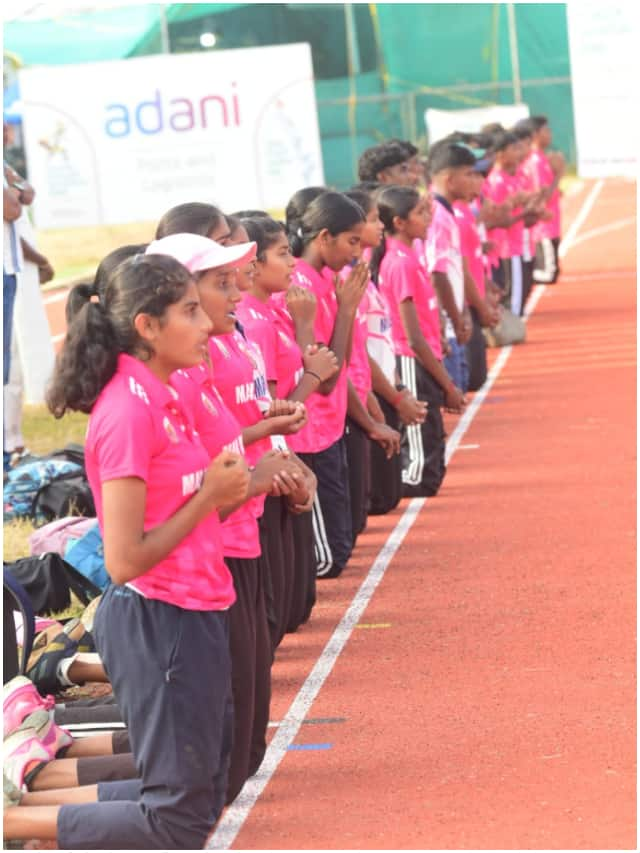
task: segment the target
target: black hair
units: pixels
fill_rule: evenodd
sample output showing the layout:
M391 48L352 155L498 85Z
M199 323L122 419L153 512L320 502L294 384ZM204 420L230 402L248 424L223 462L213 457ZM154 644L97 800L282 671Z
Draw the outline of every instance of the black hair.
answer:
M233 215L226 215L225 218L229 227L231 235L240 227L245 227L239 216Z
M421 197L420 193L412 187L389 185L381 190L376 197L379 216L385 228L385 236L379 245L373 250L369 266L372 279L377 286L378 282L380 266L386 251L386 237L395 233L393 222L394 217L406 219L420 201Z
M498 133L504 132L505 130L504 126L498 122L492 122L485 125L481 127L481 133L488 134L492 136Z
M418 148L414 144L409 141L396 138L391 138L386 142L398 145L406 151L407 155L407 159L416 156L418 153Z
M326 186L309 186L296 191L287 204L285 210L285 218L286 226L288 231L294 231L298 228L306 210L313 200L329 190Z
M291 220L287 216L287 231L293 256L300 257L307 245L325 229L334 237L365 221L365 215L361 207L349 198L345 194L333 191L326 191L314 199L307 207L300 219Z
M350 188L349 192L354 191L361 191L366 193L370 195L374 195L378 191L386 185L381 183L378 181L361 181Z
M109 275L99 302L94 302L84 289L73 295L76 311L70 322L63 347L57 357L53 376L46 394L47 405L56 418L61 418L67 410L90 413L100 393L116 372L119 353L135 354L147 361L154 352L139 336L134 325L135 316L144 313L162 320L168 308L182 298L192 278L187 269L170 256L137 254L121 262Z
M397 141L389 141L366 149L361 155L358 162L358 176L361 181L378 181L378 174L386 169L405 162L413 155L409 153L404 144Z
M106 255L97 267L93 282L77 284L70 292L65 307L65 314L67 327L82 306L93 297L99 299L103 296L107 281L114 269L126 259L137 254L143 254L148 244L130 244L118 248Z
M244 219L267 218L271 218L270 214L266 211L262 210L250 209L245 210L237 211L231 214L231 218L244 220ZM226 218L229 219L229 216Z
M188 233L207 237L216 226L226 218L222 211L213 205L197 202L181 204L172 208L163 215L159 222L156 230L155 239L160 239L173 234Z
M530 119L521 119L511 128L510 132L514 134L519 140L531 138L535 132L535 127Z
M257 261L264 261L265 257L265 252L277 241L278 237L287 233L284 224L268 216L262 216L243 218L241 223L247 232L250 240L256 243L257 248L256 257Z
M352 189L345 192L345 195L361 207L365 215L368 215L371 211L376 203L374 195L361 189Z
M533 133L536 133L544 127L544 126L549 124L547 116L542 115L529 116L529 122L530 120L533 129Z
M505 131L500 134L496 134L492 146L492 152L496 153L504 150L511 145L515 144L520 140L513 132Z
M464 143L458 142L454 142L444 139L434 144L429 151L428 166L430 175L434 176L445 170L471 166L475 166L476 158L471 149Z

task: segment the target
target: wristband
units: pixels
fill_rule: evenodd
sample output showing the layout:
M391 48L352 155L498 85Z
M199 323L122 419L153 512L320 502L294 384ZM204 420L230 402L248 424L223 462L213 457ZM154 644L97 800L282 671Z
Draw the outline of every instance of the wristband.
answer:
M406 396L408 392L408 388L404 388L400 390L396 394L391 401L392 407L396 408L401 399L402 399Z
M305 369L304 373L311 375L317 379L320 384L322 381L320 376L316 373L310 370L306 369Z

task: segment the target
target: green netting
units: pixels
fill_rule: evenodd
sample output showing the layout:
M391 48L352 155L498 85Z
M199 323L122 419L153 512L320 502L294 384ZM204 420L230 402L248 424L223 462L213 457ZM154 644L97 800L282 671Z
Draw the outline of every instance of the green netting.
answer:
M200 34L211 30L217 36L216 49L307 42L312 48L326 181L343 188L356 177L355 165L361 150L392 135L426 143L424 112L426 108L454 109L515 102L507 4L472 3L418 4L389 3L352 5L353 36L349 40L348 9L342 4L288 4L204 3L165 5L165 34L171 53L200 51ZM166 49L159 3L101 11L88 15L24 23L14 22L5 26L5 47L26 64L56 64L147 55ZM551 121L557 146L575 163L575 150L566 13L566 4L514 4L522 99L534 113L545 113Z

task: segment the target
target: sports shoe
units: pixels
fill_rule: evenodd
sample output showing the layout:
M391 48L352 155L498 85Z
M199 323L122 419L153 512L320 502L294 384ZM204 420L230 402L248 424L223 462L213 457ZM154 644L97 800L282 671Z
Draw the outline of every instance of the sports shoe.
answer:
M10 780L5 772L3 772L3 809L19 805L23 792Z
M3 739L19 728L23 722L30 714L39 709L49 711L54 708L54 698L50 695L43 698L38 692L32 681L24 676L16 676L3 686L3 718L4 730Z
M17 730L4 740L3 751L3 768L8 778L16 787L24 790L30 778L40 769L41 765L55 758L60 749L71 745L73 738L67 731L54 723L50 712L40 709L28 716Z
M101 595L99 595L89 603L79 618L87 632L92 633L96 612L101 599Z
M58 677L58 666L62 660L79 652L92 652L96 650L91 635L87 631L79 618L74 618L67 623L63 631L56 636L51 642L38 653L32 653L29 660L29 667L26 674L36 685L41 693L57 693L64 687Z
M26 790L25 777L40 767L41 764L49 762L51 758L49 751L40 738L40 734L47 736L49 730L53 723L48 712L39 709L29 716L24 722L21 727L4 740L3 749L3 769L10 782L20 790Z

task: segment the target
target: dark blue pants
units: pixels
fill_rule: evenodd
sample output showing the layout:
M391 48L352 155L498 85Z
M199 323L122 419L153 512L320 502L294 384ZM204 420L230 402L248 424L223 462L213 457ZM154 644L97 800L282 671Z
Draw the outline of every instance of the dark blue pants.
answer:
M317 578L334 578L339 576L345 568L352 551L353 541L350 501L348 468L344 438L342 437L327 449L318 453L298 455L316 475L318 481L317 494L313 509L313 528L317 567Z
M94 638L128 730L134 758L140 779L100 786L100 795L114 801L62 806L58 817L58 843L62 849L201 849L224 805L233 727L230 656L228 642L228 613L219 611L190 611L143 597L125 587L113 585L106 590L95 617ZM124 799L141 793L137 801Z

